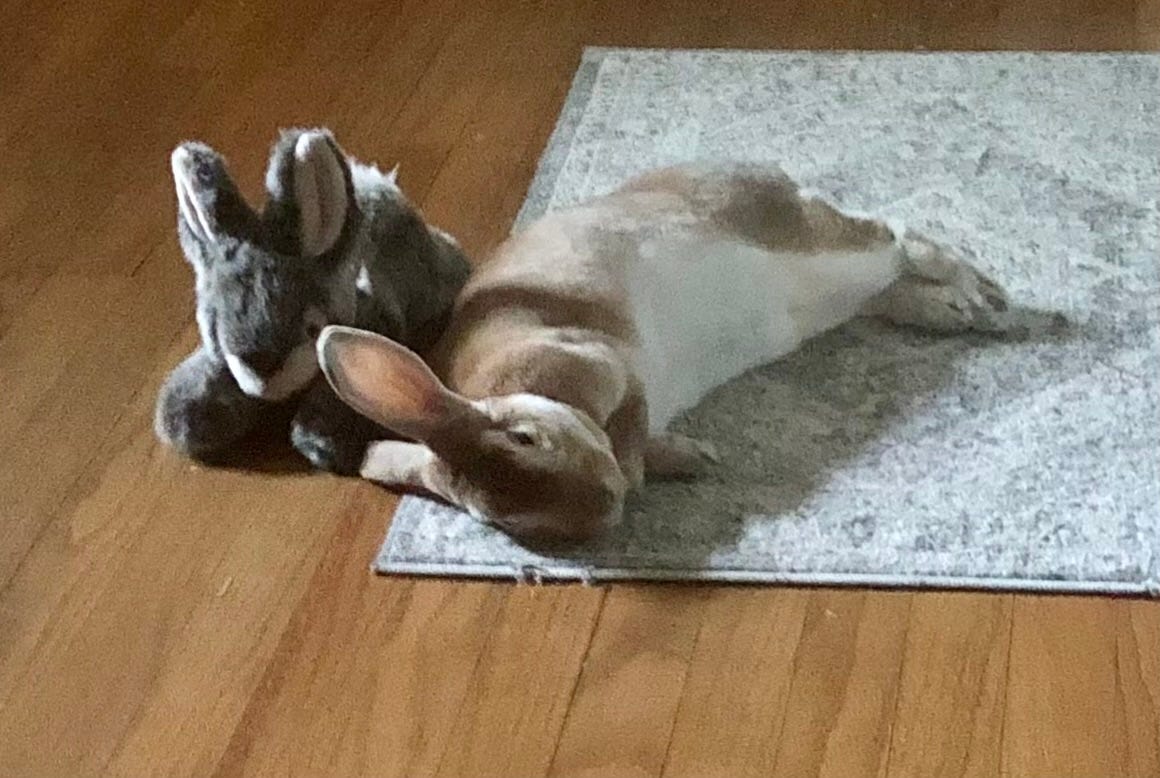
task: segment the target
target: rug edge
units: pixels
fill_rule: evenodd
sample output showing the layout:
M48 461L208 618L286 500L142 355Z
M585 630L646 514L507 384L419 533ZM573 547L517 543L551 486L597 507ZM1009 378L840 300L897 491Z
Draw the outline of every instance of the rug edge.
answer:
M556 123L539 159L533 177L528 186L523 201L511 227L512 233L543 215L556 188L556 184L591 96L603 60L608 50L597 47L585 47L573 75L568 93L558 114Z
M1133 58L1160 58L1160 51L1150 50L1123 50L1109 49L1076 51L1041 49L871 49L844 48L830 49L792 48L778 49L759 49L720 47L695 47L605 46L585 46L584 53L603 57L609 54L624 53L646 53L650 52L751 54L765 56L773 54L821 56L849 56L870 57L913 56L1014 57L1031 55L1055 58L1094 58L1111 56Z
M535 566L479 565L425 562L394 562L384 559L385 554L376 559L373 570L380 575L433 577L448 576L524 582L579 582L587 584L623 582L716 583L938 590L974 590L994 592L1072 594L1097 594L1143 596L1160 599L1160 581L1145 579L1135 582L1084 580L1061 580L933 575L929 574L813 573L767 572L746 569L586 568L570 566Z

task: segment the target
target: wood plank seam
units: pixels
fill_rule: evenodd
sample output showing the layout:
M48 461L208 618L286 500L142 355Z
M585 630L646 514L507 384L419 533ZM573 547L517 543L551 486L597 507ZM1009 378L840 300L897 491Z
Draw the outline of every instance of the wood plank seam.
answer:
M681 682L681 690L668 735L665 751L657 778L662 778L668 773L677 724L682 718L682 713L685 707L687 698L686 687L690 666L698 651L706 621L706 608L701 615L696 635L685 663L685 670Z
M998 745L1000 762L999 767L1001 776L1009 776L1009 769L1007 764L1006 749L1007 724L1006 705L1011 682L1011 662L1016 603L1013 595L1005 595L1010 602L1009 609L1008 628L1006 636L1006 646L1003 691L1000 709L1003 713L1000 723L999 740Z
M550 774L556 762L562 740L562 734L565 730L571 715L577 691L586 669L594 639L605 613L605 609L612 586L607 586L602 588L600 601L597 607L597 613L588 635L583 658L580 664L580 668L572 682L569 692L565 715L561 719L559 730L556 734L555 743L547 767L546 774Z
M883 775L889 776L891 761L894 750L894 725L898 720L902 696L902 686L909 654L909 643L908 636L911 628L914 600L912 596L907 603L907 636L903 637L902 644L903 648L895 683L895 694L891 717L891 722L887 736L887 752L883 768Z

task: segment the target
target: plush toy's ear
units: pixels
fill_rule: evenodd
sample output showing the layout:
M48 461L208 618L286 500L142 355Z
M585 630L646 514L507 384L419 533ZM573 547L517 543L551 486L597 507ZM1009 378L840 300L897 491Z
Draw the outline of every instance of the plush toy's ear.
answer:
M207 145L197 142L186 142L177 147L171 155L171 167L177 196L180 220L195 238L206 243L214 242L226 236L240 237L252 228L256 216L247 204L229 175L223 158Z
M353 196L350 170L344 154L328 130L286 130L272 150L266 181L269 195L268 215L275 224L275 230L286 244L293 240L297 255L313 258L330 251L338 241L347 222Z

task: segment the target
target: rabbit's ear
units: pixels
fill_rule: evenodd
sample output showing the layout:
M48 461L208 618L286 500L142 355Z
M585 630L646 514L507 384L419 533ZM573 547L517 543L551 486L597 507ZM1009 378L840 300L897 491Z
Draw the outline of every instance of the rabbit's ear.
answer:
M319 362L325 375L339 397L361 414L404 436L426 442L448 428L480 413L464 398L448 390L416 354L397 343L377 334L352 328L332 325L324 328L317 342Z
M224 236L240 237L252 228L255 216L229 175L223 158L207 145L196 142L186 142L177 147L171 155L171 166L177 197L180 217L193 236L204 242L213 242Z
M328 130L285 131L272 152L266 180L269 197L269 212L284 240L292 237L301 256L316 257L330 251L338 241L346 225L353 195L349 167L344 154Z

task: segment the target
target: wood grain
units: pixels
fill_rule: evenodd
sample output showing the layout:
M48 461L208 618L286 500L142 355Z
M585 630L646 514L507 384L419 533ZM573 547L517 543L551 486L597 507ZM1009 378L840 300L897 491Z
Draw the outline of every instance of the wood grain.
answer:
M812 607L816 608L816 594L804 590L764 591L755 589L719 592L703 620L699 638L690 662L662 774L666 776L704 776L708 778L768 774L782 729L794 678L792 667L805 634L807 617ZM735 726L735 722L746 722L745 726Z
M674 590L664 587L623 586L612 589L607 596L549 771L550 776L598 776L613 778L659 775L665 759L689 664L711 594L701 589Z
M1008 676L1008 655L1012 625L1012 599L1009 595L987 597L959 594L934 594L914 598L906 640L900 687L891 737L891 752L886 773L891 778L992 776L1000 774L1004 708Z
M1042 774L1082 777L1103 775L1144 776L1157 775L1160 722L1158 718L1155 676L1145 677L1144 673L1154 668L1160 646L1155 639L1155 603L1138 622L1140 611L1126 601L1060 600L1043 609L1034 598L1016 597L1010 649L1010 677L1004 725L1004 768L1015 777ZM1082 666L1082 673L1067 671Z
M714 607L707 613L690 669L664 776L877 775L885 764L911 597L904 593L869 595L856 592L773 592L756 590L737 595L729 607ZM737 721L752 722L744 727L733 726Z
M793 679L775 751L773 776L823 775L827 776L878 775L886 763L893 715L895 711L912 595L905 593L867 595L844 592L811 597L794 664Z
M172 239L174 212L166 159L176 142L196 136L220 148L246 194L258 201L268 145L278 125L325 124L359 157L401 167L401 182L415 202L477 255L500 240L515 214L556 117L583 45L932 49L1160 49L1158 0L1042 0L948 3L937 0L537 2L530 0L295 0L19 3L0 0L0 149L0 520L0 775L33 778L76 776L798 776L1160 776L1160 603L1140 600L931 593L663 586L549 587L375 577L368 568L397 499L375 486L275 467L258 472L196 468L157 446L150 431L153 397L161 377L193 346L191 277Z

